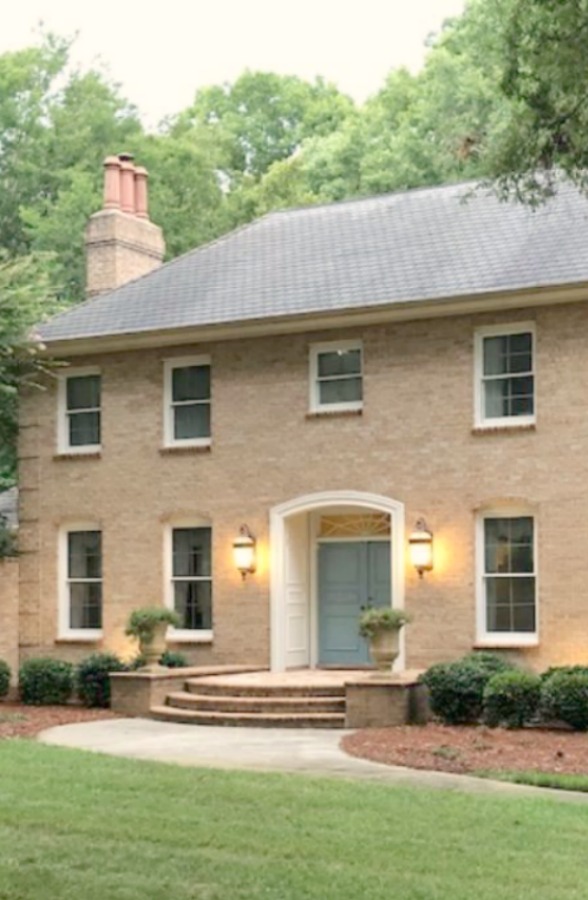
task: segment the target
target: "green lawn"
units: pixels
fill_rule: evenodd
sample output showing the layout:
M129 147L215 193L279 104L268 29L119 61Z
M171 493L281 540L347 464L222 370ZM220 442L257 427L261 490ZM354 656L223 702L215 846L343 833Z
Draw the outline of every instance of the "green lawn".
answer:
M588 844L588 806L548 800L400 789L372 783L193 769L110 758L19 741L0 742L0 900L144 900L241 900L392 900L498 900L502 898L546 900L587 899L586 856Z

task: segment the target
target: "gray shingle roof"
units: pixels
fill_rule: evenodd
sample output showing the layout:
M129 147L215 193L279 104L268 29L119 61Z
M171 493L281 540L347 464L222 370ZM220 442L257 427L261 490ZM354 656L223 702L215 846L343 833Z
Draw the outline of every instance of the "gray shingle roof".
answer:
M148 275L71 309L40 327L40 336L47 341L142 332L187 326L200 326L357 308L397 302L418 301L548 285L588 281L588 201L569 185L564 185L556 197L535 211L516 203L503 203L487 192L465 184L424 189L335 204L275 212L175 260Z

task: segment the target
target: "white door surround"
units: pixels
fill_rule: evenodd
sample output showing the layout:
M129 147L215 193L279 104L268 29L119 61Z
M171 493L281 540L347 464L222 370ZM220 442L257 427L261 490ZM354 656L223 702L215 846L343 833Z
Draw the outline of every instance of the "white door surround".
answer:
M298 666L313 666L316 661L314 643L309 640L307 648L291 649L293 623L305 613L309 620L311 596L314 590L310 571L315 567L310 559L310 535L307 514L326 508L343 507L387 513L390 517L391 529L391 593L395 607L404 608L404 504L382 495L353 491L327 491L302 496L274 507L270 513L270 549L271 571L270 587L271 641L271 671L279 671ZM306 544L306 555L295 552L296 535ZM395 668L404 669L404 642L401 640L401 652ZM292 573L292 560L294 556L298 575Z

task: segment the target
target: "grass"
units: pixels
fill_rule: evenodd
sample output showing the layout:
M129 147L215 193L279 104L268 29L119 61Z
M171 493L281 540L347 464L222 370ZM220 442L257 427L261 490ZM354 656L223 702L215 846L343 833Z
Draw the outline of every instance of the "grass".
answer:
M587 897L585 865L588 836L588 809L582 804L532 798L395 788L376 783L279 775L206 770L119 759L21 741L5 741L0 744L0 900L171 900L388 900L392 896L407 900L537 900L573 900Z
M564 790L588 792L588 775L578 774L553 773L533 771L515 771L485 770L473 773L479 777L494 779L514 783Z

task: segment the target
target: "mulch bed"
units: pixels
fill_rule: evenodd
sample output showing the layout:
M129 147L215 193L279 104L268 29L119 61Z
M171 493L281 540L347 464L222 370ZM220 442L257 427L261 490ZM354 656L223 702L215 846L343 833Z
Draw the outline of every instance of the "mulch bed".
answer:
M9 702L1 702L0 707L0 739L13 738L34 738L42 731L55 726L114 718L117 717L107 709L89 709L78 705L56 706L32 706Z
M461 774L483 771L534 771L563 774L588 774L588 735L583 733L534 729L517 730L493 729L481 726L452 727L435 724L423 726L408 726L361 730L342 738L342 748L350 755L385 764L420 769L434 770Z

